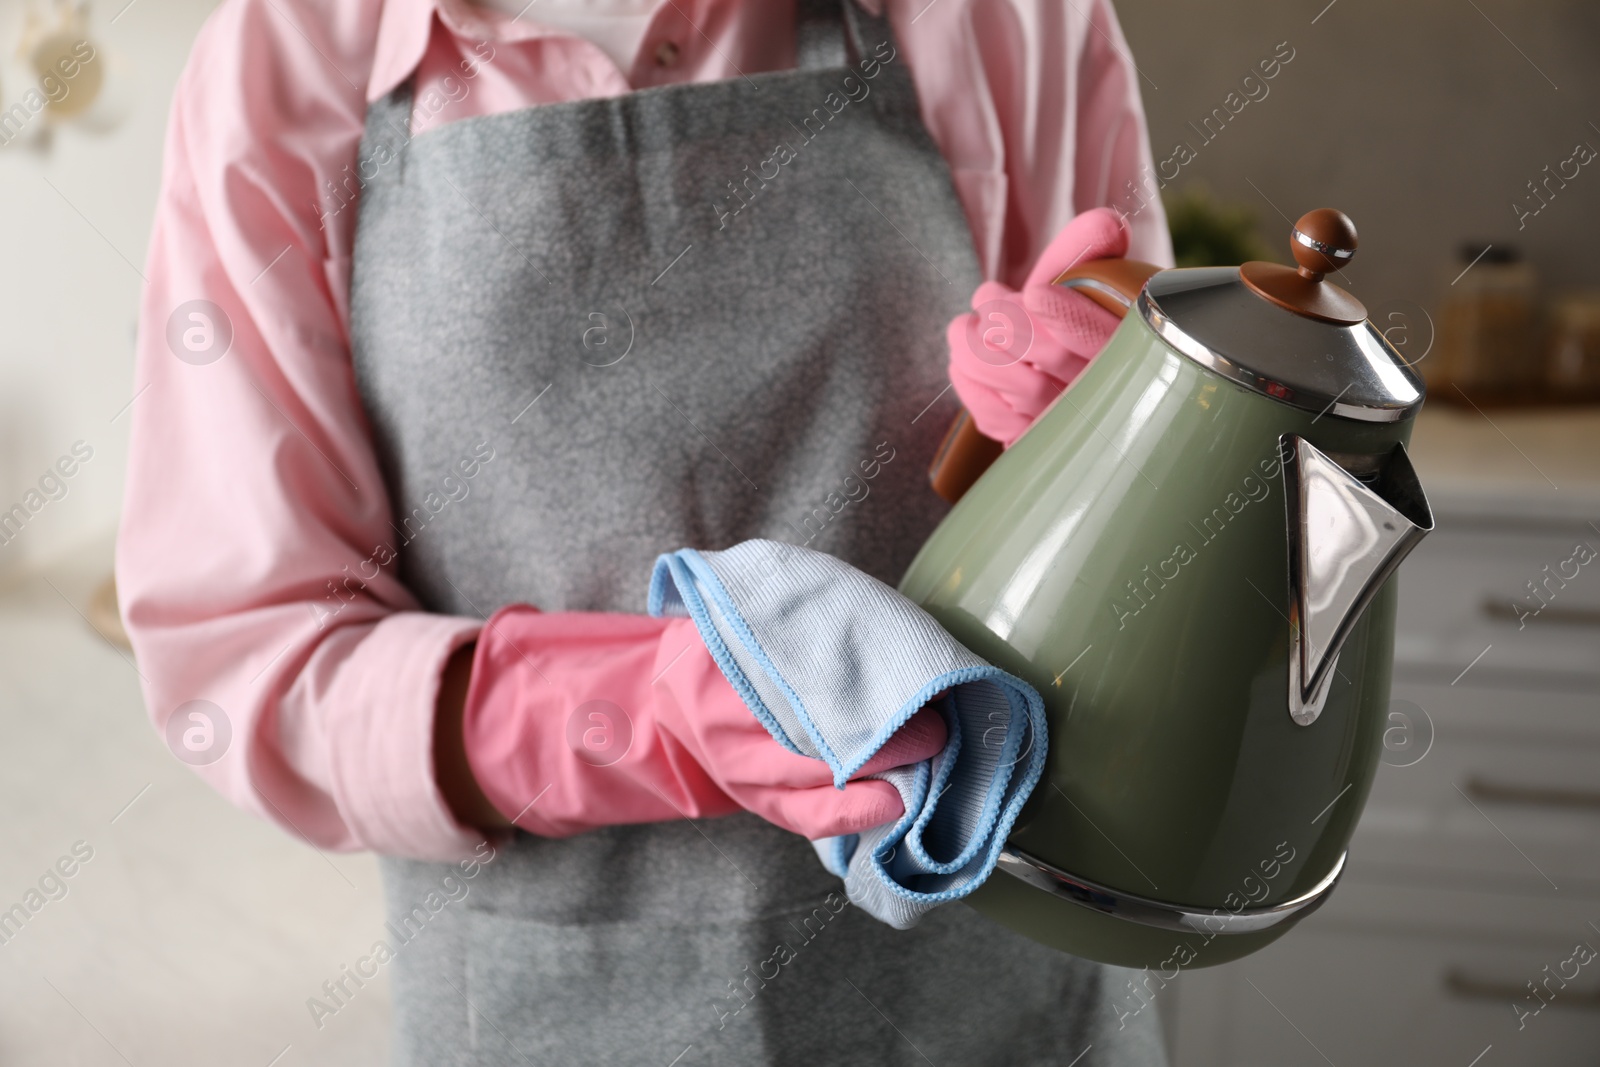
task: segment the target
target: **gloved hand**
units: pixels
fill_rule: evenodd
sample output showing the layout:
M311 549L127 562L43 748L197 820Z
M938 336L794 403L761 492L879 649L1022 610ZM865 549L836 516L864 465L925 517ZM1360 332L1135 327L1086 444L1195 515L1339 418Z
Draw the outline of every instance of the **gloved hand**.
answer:
M1088 260L1125 256L1130 234L1122 218L1109 208L1096 208L1077 216L1054 238L1033 267L1020 292L992 280L979 286L972 299L973 312L957 316L946 331L950 349L949 373L953 386L982 433L1009 447L1066 388L1101 349L1120 320L1079 293L1050 284L1061 273Z
M773 739L723 677L690 620L600 613L543 613L527 605L511 605L490 618L478 640L462 724L468 759L480 788L495 807L522 828L544 837L563 837L598 827L724 815L742 808L809 839L848 834L894 821L905 812L899 794L890 784L865 776L930 758L944 748L947 728L939 712L927 707L914 715L842 791L835 788L825 762L790 752Z

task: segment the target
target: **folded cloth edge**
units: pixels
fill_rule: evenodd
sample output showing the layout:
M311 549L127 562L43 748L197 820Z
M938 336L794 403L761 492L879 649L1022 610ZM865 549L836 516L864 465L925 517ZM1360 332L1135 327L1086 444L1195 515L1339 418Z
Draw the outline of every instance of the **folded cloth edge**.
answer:
M902 842L929 874L953 874L970 865L988 846L982 864L991 871L1017 817L1042 777L1048 742L1048 727L1043 715L1042 700L1030 686L994 667L997 675L980 680L997 683L1013 712L1027 715L1030 728L1030 748L1012 760L1012 767L1026 755L1029 761L1020 781L1014 784L997 778L989 784L980 820L992 824L987 834L974 835L971 844L953 859L939 863L924 851L920 834L936 816L939 791L952 773L959 746L966 741L959 735L954 716L949 717L954 732L937 777L923 787L920 781L916 807L907 802L907 812L874 848L869 869L886 888L903 899L927 902L961 898L973 891L988 875L947 891L928 893L910 889L892 878L885 864ZM927 793L934 793L934 802L926 801Z

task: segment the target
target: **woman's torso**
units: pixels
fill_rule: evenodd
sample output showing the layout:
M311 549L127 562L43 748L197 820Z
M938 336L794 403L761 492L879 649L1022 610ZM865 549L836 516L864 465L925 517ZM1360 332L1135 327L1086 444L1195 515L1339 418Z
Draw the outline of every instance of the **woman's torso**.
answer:
M351 300L355 371L392 496L404 578L431 611L484 616L513 600L555 610L642 611L650 564L659 552L770 537L830 552L892 584L944 511L925 483L925 467L955 406L944 377L943 327L981 280L969 233L942 159L919 121L914 91L882 21L864 18L852 63L514 111L408 133L412 100L402 89L369 113ZM1068 1063L1091 1041L1126 1050L1125 1064L1158 1061L1149 1027L1118 1034L1106 987L1113 972L1041 948L958 907L944 908L911 932L895 932L848 907L807 843L747 815L728 819L613 828L558 842L520 835L468 881L448 866L385 861L392 930L406 937L393 968L401 1063L912 1063ZM817 58L840 33L836 17L804 26L801 55ZM436 890L447 874L467 889L457 900Z

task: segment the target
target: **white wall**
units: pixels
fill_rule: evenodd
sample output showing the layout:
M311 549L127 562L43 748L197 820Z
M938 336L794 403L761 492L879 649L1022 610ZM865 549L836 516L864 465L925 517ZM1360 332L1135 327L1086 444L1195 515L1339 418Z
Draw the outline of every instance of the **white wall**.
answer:
M215 0L136 0L111 24L126 0L98 0L90 14L90 36L122 69L115 90L129 106L125 122L108 135L94 136L63 126L48 155L14 144L0 149L0 459L0 511L9 510L78 439L93 448L93 458L67 482L67 496L46 505L12 542L0 546L0 575L59 556L113 528L120 506L128 415L112 420L132 395L132 347L145 253L159 179L161 147L172 90L194 37ZM9 109L34 82L28 69L12 61L24 14L24 3L8 0L0 6L0 98Z

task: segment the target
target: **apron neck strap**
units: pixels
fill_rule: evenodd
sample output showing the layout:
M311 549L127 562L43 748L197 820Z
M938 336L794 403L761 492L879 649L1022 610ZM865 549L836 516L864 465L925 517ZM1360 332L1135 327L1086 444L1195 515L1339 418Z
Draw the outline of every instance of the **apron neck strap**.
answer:
M874 16L865 11L855 0L796 0L796 68L803 70L834 69L854 65L885 41L892 41L892 35L886 15Z

